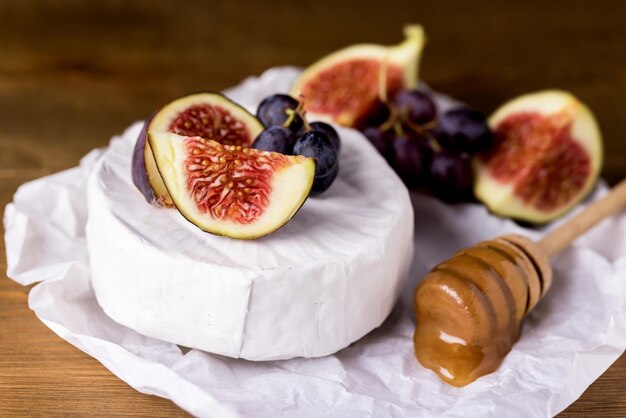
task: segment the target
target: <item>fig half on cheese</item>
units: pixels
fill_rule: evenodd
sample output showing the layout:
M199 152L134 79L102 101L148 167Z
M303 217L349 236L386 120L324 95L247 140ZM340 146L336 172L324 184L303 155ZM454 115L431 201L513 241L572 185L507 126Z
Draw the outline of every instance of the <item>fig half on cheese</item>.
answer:
M227 145L197 136L187 137L165 132L150 132L148 138L156 165L174 205L184 217L204 231L214 234L243 239L254 239L273 232L289 221L304 203L311 189L315 173L315 159L298 156L293 156L247 148L237 145Z
M133 182L150 204L169 207L173 205L171 199L158 172L147 137L149 132L170 132L186 136L196 136L214 140L225 145L250 146L257 135L262 131L263 127L257 119L243 108L219 93L210 92L189 95L175 100L164 106L147 119L138 137L133 154L132 165L132 172Z

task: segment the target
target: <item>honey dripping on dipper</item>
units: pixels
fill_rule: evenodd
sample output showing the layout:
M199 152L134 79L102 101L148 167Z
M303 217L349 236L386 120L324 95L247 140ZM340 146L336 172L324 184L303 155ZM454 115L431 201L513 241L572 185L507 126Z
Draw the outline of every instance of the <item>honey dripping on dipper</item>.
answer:
M609 194L566 222L537 242L520 235L507 235L479 243L469 248L458 251L449 259L436 266L422 281L415 291L414 302L417 323L414 339L416 357L423 366L434 371L447 383L459 387L467 385L482 376L496 370L519 336L523 318L531 311L550 288L552 281L552 273L549 258L568 246L574 240L603 219L626 206L626 180L622 180Z

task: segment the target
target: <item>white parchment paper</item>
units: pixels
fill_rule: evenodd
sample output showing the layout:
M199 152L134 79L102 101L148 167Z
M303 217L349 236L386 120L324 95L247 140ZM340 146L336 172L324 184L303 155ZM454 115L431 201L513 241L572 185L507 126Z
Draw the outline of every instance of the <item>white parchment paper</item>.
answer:
M445 385L434 373L421 367L414 358L412 342L414 322L411 310L412 293L419 279L428 270L460 248L497 235L514 232L536 238L546 231L523 229L512 222L491 215L478 204L446 205L426 196L414 195L415 223L415 256L411 273L402 298L386 322L381 327L337 354L317 359L298 359L259 363L232 359L195 350L183 350L172 344L145 337L110 320L97 305L90 283L89 258L84 232L86 217L86 178L103 151L95 150L82 159L81 166L22 185L4 213L8 276L23 285L41 282L30 291L29 306L48 327L72 344L92 356L127 383L141 392L166 397L194 415L222 417L251 416L335 416L339 417L470 416L508 417L553 416L571 404L626 349L626 213L606 220L553 260L555 279L552 289L525 321L521 337L498 370L461 389ZM266 95L287 90L298 70L278 67L227 92L233 98L252 108ZM606 193L606 187L599 186L592 199Z

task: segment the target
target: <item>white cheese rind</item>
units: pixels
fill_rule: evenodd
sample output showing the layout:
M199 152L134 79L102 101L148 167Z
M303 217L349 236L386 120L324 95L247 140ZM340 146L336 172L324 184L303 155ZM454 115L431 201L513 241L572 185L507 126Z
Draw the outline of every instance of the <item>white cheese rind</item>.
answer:
M309 198L293 219L280 230L262 239L243 241L204 233L188 222L174 209L159 208L148 205L130 180L130 163L133 144L139 129L138 125L127 131L122 139L115 140L90 177L88 189L89 213L87 234L92 270L92 282L98 302L112 319L145 335L182 345L228 356L257 360L267 360L323 356L342 349L380 325L391 312L408 271L412 256L413 212L407 190L386 163L358 132L341 128L340 175L330 189L322 196Z

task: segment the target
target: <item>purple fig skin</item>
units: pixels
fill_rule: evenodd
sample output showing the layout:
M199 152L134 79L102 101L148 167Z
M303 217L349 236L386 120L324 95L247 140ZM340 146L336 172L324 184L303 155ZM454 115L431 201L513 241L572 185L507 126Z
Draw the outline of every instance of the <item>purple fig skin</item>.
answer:
M140 133L139 133L132 156L132 178L133 182L149 204L153 205L157 205L157 201L156 196L150 184L145 163L144 150L146 145L148 128L152 120L157 112L155 112L147 118Z

